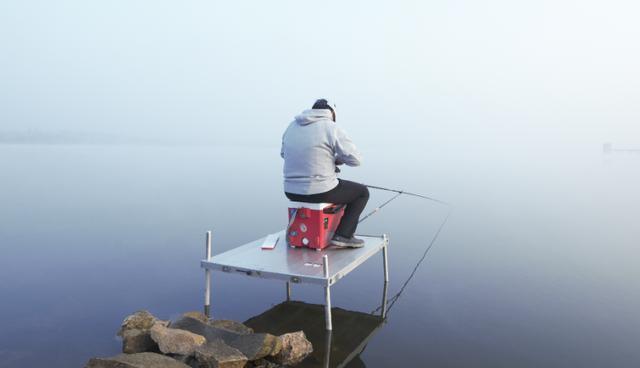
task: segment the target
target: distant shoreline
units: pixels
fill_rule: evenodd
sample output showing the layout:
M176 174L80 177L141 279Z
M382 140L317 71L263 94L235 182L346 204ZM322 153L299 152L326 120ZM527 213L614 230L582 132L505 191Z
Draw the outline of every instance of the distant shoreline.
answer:
M276 141L246 140L239 136L232 140L228 137L175 137L166 138L159 137L119 136L111 134L70 131L51 131L30 130L26 131L0 131L0 145L19 145L26 146L30 145L55 146L143 146L170 147L245 147L278 149L279 145Z
M74 131L60 130L52 131L34 130L30 129L25 131L0 131L0 144L39 144L58 145L81 144L119 144L128 142L120 137L114 135L101 133L90 133L79 131Z

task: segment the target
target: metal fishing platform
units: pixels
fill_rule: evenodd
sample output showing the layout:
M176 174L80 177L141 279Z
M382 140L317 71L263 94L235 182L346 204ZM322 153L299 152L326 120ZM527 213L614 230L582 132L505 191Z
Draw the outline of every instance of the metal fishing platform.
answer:
M330 287L377 253L382 251L384 279L383 301L386 301L386 294L388 279L388 262L387 249L389 242L388 236L384 234L380 236L367 236L359 235L365 242L363 248L349 249L335 249L331 247L320 250L304 248L292 248L286 245L284 229L278 234L279 242L274 249L260 249L265 237L216 255L212 256L211 249L211 231L207 232L206 239L206 251L205 258L201 262L201 267L205 269L205 313L210 316L211 282L211 271L219 271L257 278L278 280L286 283L286 290L287 300L291 299L291 284L315 284L324 288L325 296L325 324L327 330L332 330L331 305ZM386 314L386 305L382 306L382 316Z

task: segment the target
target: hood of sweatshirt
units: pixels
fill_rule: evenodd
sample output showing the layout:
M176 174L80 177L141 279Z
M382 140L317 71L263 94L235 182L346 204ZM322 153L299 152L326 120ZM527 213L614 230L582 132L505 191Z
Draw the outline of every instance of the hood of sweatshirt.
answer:
M333 116L330 110L326 109L309 109L304 111L300 114L295 117L296 123L300 125L308 125L318 121L327 119L332 121Z

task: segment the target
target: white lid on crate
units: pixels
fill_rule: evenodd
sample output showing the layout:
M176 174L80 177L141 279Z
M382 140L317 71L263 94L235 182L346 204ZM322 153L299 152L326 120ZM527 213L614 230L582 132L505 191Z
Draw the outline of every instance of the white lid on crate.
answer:
M314 203L298 202L290 201L288 207L291 208L307 208L313 210L321 210L325 208L334 205L331 203Z

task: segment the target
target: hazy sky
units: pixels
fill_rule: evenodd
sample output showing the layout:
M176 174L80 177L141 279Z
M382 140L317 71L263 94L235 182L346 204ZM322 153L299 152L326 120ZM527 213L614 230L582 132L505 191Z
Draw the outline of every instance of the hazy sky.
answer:
M147 135L157 137L187 137L202 141L215 137L237 143L244 136L260 139L279 137L288 120L318 97L331 97L338 105L340 120L351 134L376 140L465 135L469 137L555 137L640 142L640 24L637 20L640 6L634 1L383 1L138 1L53 1L7 0L0 2L0 131L28 129L77 130L124 135Z

